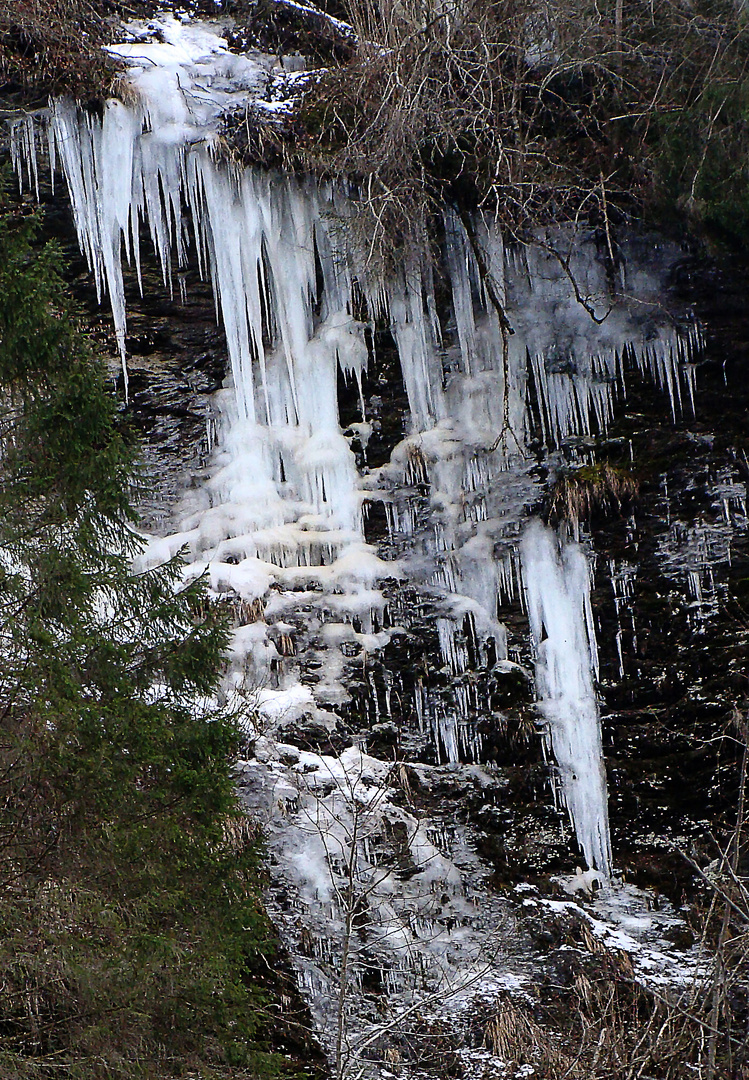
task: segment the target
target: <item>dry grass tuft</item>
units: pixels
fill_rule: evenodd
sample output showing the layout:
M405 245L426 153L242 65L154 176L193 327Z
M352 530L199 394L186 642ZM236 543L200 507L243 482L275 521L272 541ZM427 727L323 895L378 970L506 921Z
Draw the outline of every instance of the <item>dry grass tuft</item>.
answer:
M513 1062L519 1065L531 1063L550 1056L550 1041L548 1032L523 1010L510 1001L506 999L484 1026L484 1039L486 1047L496 1056L507 1062ZM551 1052L551 1056L555 1058L559 1056Z
M636 498L639 491L639 483L636 478L624 470L606 463L588 466L563 475L557 480L551 494L549 517L553 520L562 520L576 523L595 514L606 516L620 512L623 506Z

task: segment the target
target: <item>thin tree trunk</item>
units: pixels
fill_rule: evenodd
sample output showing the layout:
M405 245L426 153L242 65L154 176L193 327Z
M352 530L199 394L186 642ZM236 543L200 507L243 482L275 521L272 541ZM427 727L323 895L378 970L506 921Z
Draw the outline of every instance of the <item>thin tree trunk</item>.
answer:
M615 44L617 56L617 67L621 70L622 61L623 39L623 0L616 0L615 21Z

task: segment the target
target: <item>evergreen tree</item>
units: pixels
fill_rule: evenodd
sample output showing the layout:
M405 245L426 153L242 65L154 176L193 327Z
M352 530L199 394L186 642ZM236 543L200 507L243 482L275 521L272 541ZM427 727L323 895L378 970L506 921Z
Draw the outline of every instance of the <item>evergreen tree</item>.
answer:
M236 806L230 770L239 735L238 723L214 704L228 629L214 613L200 582L180 591L178 564L134 577L129 568L139 542L132 529L129 502L134 450L122 428L101 360L75 322L55 249L38 243L36 218L0 194L0 802L0 1074L4 1077L160 1077L198 1067L202 1076L256 1075L276 1067L262 1044L261 999L251 972L268 944L268 929L257 894L257 840Z

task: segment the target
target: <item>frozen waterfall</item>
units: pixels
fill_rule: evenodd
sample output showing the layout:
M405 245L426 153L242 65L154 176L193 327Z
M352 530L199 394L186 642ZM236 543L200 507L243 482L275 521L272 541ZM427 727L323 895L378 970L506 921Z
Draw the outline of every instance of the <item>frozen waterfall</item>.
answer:
M309 931L317 946L303 969L312 1000L331 1001L322 962L335 960L345 874L354 868L371 909L374 961L389 991L408 994L419 978L459 989L480 975L491 903L466 829L435 837L391 795L396 783L408 793L408 775L365 754L369 728L393 726L410 745L430 743L416 774L426 790L440 765L465 770L478 790L495 789L483 770L478 722L497 718L482 687L499 674L525 675L509 658L504 608L518 610L524 586L536 659L537 692L562 794L587 863L607 875L611 861L600 731L594 686L596 648L591 619L589 570L583 549L526 520L544 492L537 463L586 462L585 439L606 429L632 369L647 375L668 395L673 413L690 404L699 331L692 323L678 327L658 302L673 252L622 236L622 277L614 293L594 228L549 227L522 244L506 244L496 223L480 213L469 223L447 205L440 220L441 266L413 251L391 277L377 277L346 229L356 192L310 177L232 167L218 159L220 117L227 108L281 109L265 96L275 58L234 56L213 25L168 16L133 29L133 42L117 49L130 65L128 102L109 100L100 118L63 100L12 128L16 168L34 183L41 148L65 176L79 239L101 295L109 294L120 355L126 365L127 330L123 258L131 261L140 280L141 234L149 233L168 288L175 267L193 258L212 282L228 348L228 378L214 400L218 439L206 477L186 495L178 531L152 540L139 565L146 568L184 549L188 575L208 572L213 590L234 603L237 624L228 658L232 687L248 701L258 742L245 774L262 810L285 887L296 896L287 919L289 937ZM362 385L376 367L375 330L393 346L407 401L407 415L381 465L358 464L352 444L364 446L379 419L366 410ZM354 746L339 757L294 749L285 733L306 716L329 734L356 692L368 695ZM357 382L361 418L343 429L337 387L346 379ZM396 833L412 876L391 874ZM388 534L367 540L366 516L378 510ZM408 657L400 683L385 654L398 647ZM368 831L358 848L342 839L362 819Z

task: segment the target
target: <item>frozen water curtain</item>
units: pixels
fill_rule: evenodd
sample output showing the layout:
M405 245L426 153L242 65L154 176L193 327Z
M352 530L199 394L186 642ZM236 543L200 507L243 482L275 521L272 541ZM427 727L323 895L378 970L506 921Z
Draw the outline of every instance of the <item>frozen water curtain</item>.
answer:
M375 274L347 232L351 192L320 179L227 165L217 157L217 121L225 109L252 98L267 75L262 63L234 58L202 24L165 18L157 44L118 48L131 67L132 104L110 99L99 118L67 101L56 101L41 120L23 119L13 129L17 170L34 182L41 143L65 176L79 239L101 294L110 296L119 351L126 371L126 316L123 258L140 267L141 226L146 226L169 288L174 266L194 257L212 282L227 341L230 379L216 401L220 437L210 482L177 533L153 541L141 567L185 548L192 573L208 569L213 590L263 605L264 619L237 633L232 653L237 686L253 672L267 720L279 716L291 701L326 707L347 696L339 645L377 653L393 638L382 582L409 580L438 598L439 645L446 668L459 677L467 666L466 626L484 666L508 664L502 605L525 597L536 658L535 678L542 726L585 862L607 875L611 861L599 719L595 698L596 650L591 616L589 571L583 547L561 541L529 517L540 496L533 455L552 456L565 441L606 429L630 364L651 375L677 410L691 402L696 329L679 330L654 307L645 319L641 302L661 284L637 266L638 305L628 304L625 287L615 296L591 230L560 227L508 246L493 221L443 207L441 274L449 288L438 293L428 253L412 252L390 276ZM338 412L338 377L358 381L374 362L372 330L387 326L398 355L411 420L385 466L360 468ZM303 601L313 613L327 672L312 691L299 681L299 666L280 679L271 667L280 634L288 634L290 612ZM413 702L444 760L468 759L481 750L467 733L463 715L481 708L469 686L450 712ZM384 504L393 541L387 553L364 539L363 514L377 502ZM224 90L206 93L208 73L221 69ZM357 436L366 443L369 421L363 406Z

